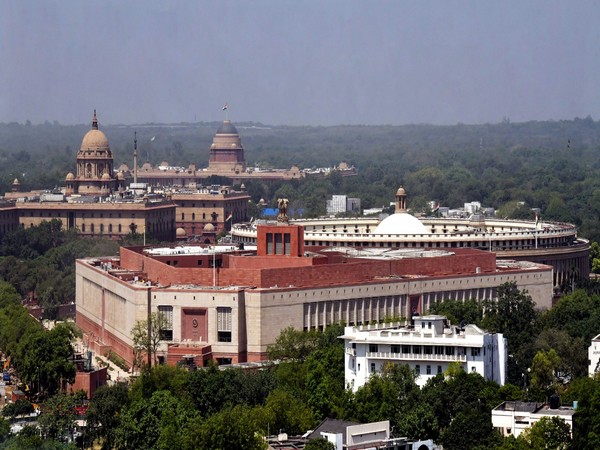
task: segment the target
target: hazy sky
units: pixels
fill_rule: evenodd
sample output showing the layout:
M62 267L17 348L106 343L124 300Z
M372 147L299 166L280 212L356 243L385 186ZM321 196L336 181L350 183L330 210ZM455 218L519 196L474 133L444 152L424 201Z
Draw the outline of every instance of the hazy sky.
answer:
M484 1L270 0L161 1L143 0L0 0L0 122L55 121L66 124L89 122L93 109L97 108L101 124L222 120L222 107L227 101L231 120L296 125L433 123L442 124L500 122L505 115L513 121L564 119L589 116L600 120L600 1L504 0Z

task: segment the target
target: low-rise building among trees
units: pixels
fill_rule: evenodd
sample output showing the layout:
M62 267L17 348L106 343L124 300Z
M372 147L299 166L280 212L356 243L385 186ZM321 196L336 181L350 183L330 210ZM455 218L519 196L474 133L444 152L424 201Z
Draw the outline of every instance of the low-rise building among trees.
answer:
M459 366L467 372L474 372L501 385L505 384L507 364L506 340L501 333L489 333L472 324L451 325L445 316L427 315L425 316L413 316L409 323L388 323L347 327L342 338L345 342L345 382L355 391L366 383L373 374L382 372L386 364L407 364L417 375L416 383L422 388L429 379L439 374L445 373L452 365Z

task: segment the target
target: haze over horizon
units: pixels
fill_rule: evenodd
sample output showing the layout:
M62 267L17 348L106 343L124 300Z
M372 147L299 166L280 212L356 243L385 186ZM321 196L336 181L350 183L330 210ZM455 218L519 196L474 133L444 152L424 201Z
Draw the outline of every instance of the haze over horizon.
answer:
M589 116L600 120L600 3L596 1L509 1L499 2L451 1L335 0L323 1L227 0L216 2L182 0L177 2L147 1L0 0L0 122L57 121L63 124L89 123L93 109L97 109L101 124L208 122L224 119L222 108L228 102L228 117L237 122L253 121L271 125L412 124L498 123L505 117L514 122L570 119Z

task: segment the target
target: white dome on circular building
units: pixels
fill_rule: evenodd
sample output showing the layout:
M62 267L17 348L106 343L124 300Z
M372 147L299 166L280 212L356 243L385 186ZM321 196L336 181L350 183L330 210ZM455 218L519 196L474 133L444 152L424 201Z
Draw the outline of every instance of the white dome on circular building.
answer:
M390 215L381 222L379 224L374 231L374 234L383 234L387 235L398 234L404 235L425 234L430 234L426 227L415 217L408 213L404 212L401 212Z
M407 197L405 189L401 186L400 186L396 193L396 204L395 213L384 219L375 229L374 234L401 235L430 234L426 227L416 218L407 212Z

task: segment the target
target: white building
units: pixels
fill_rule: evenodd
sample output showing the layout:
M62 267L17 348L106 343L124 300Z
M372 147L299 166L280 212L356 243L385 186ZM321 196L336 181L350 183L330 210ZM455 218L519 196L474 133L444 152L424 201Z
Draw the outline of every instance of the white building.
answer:
M344 213L348 211L360 211L360 199L356 198L351 198L345 195L332 195L332 199L327 200L327 204L326 209L328 214L333 214Z
M390 424L388 420L384 421L361 424L353 422L348 422L329 418L322 421L308 437L309 440L323 438L333 444L337 450L352 450L381 448L387 442L390 440Z
M459 363L465 371L478 373L487 379L492 380L503 386L505 381L507 363L506 340L500 333L489 333L474 325L467 325L463 327L452 326L443 315L414 316L410 324L381 324L347 327L342 338L345 342L345 382L355 391L366 383L373 373L381 372L387 363L406 364L416 372L418 386L423 387L429 379L440 373L444 373L452 363Z
M464 203L464 210L468 215L473 214L474 214L480 211L481 207L481 203L476 201L472 202L466 203Z
M569 425L572 431L573 423L573 417L575 410L573 407L556 404L552 407L547 404L543 404L532 402L507 401L492 410L492 425L504 436L508 436L512 435L516 438L526 429L530 427L543 417L558 417L564 420Z
M588 368L589 376L593 376L600 370L600 334L592 339L591 344L588 349L588 353L589 369Z

